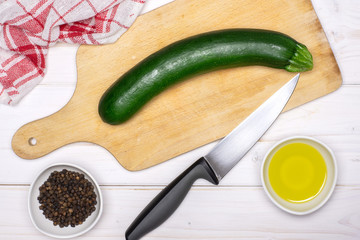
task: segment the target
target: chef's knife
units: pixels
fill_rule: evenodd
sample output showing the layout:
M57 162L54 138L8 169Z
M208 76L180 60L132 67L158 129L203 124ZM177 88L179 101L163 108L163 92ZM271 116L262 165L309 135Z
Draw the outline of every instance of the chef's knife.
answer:
M215 146L209 153L202 157L180 175L156 196L140 214L128 228L125 235L127 240L135 240L139 239L144 235L153 230L163 223L179 206L195 181L200 178L206 179L212 183L217 185L222 178L237 164L274 122L285 106L292 94L298 81L299 75L299 73L268 99L250 115L228 135Z

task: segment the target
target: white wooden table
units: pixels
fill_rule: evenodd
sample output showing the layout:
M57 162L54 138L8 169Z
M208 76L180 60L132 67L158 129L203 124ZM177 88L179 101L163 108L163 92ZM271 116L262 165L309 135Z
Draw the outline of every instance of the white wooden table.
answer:
M343 84L340 89L333 93L282 114L271 128L237 166L226 177L219 186L213 186L205 181L198 181L180 207L170 219L142 239L312 239L341 240L360 239L360 0L313 0L313 4L323 26L342 72ZM64 44L59 44L51 48L48 58L48 71L44 80L17 105L13 107L0 105L0 239L50 239L35 229L30 220L27 207L27 201L29 186L39 171L51 164L61 162L73 163L83 167L93 174L101 186L104 199L104 212L98 224L89 232L78 239L124 239L124 232L138 214L159 191L192 163L212 148L214 143L207 145L149 169L137 172L130 172L121 167L109 152L97 145L86 143L78 143L65 146L46 156L35 160L24 160L15 155L11 148L11 139L16 130L24 124L55 112L64 106L70 98L75 88L76 80L75 56L77 47ZM284 138L295 135L303 135L315 137L329 145L336 155L339 171L338 181L334 192L328 203L315 213L304 216L294 216L284 212L271 203L263 191L260 180L260 166L266 151L276 142ZM143 12L149 11L171 0L148 0Z

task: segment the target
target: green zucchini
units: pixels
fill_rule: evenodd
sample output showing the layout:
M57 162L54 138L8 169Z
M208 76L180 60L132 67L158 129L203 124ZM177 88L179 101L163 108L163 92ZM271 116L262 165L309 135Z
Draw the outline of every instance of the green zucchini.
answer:
M99 114L103 121L113 125L122 123L130 118L144 105L151 99L173 84L196 75L220 69L253 65L258 65L282 69L292 72L299 72L311 70L313 66L312 56L304 44L299 43L290 37L281 33L267 30L253 29L226 29L201 34L184 39L171 44L147 57L119 78L104 94L100 100L98 108Z

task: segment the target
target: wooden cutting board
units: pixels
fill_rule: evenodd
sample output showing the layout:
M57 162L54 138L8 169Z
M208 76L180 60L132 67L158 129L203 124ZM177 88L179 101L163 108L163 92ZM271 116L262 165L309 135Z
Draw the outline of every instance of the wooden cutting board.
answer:
M269 1L261 0L177 0L169 4L139 17L130 29L114 44L102 46L81 46L77 53L78 82L74 95L63 109L50 116L27 124L20 128L13 137L12 146L15 153L22 158L31 159L38 158L69 143L84 141L99 144L112 153L122 166L129 170L140 170L157 164L225 136L255 109L285 83L295 75L282 70L260 67L245 67L219 71L207 74L185 81L167 90L155 98L130 120L124 124L113 126L103 123L98 115L97 109L99 100L105 90L121 75L145 57L159 49L177 40L203 32L227 28L258 28L269 29L285 33L307 46L313 55L314 61L314 70L302 74L296 90L285 110L290 109L336 90L342 82L339 70L322 28L315 13L310 0L275 0ZM32 144L31 139L36 139L36 144Z

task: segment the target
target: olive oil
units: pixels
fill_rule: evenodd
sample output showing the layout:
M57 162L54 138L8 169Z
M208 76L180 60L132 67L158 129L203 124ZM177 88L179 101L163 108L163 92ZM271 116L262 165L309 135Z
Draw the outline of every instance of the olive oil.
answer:
M323 188L325 184L327 176L327 167L324 159L317 149L305 143L291 143L282 147L275 153L270 162L268 172L269 180L272 187L278 196L287 201L294 203L303 203L311 200L319 194Z

